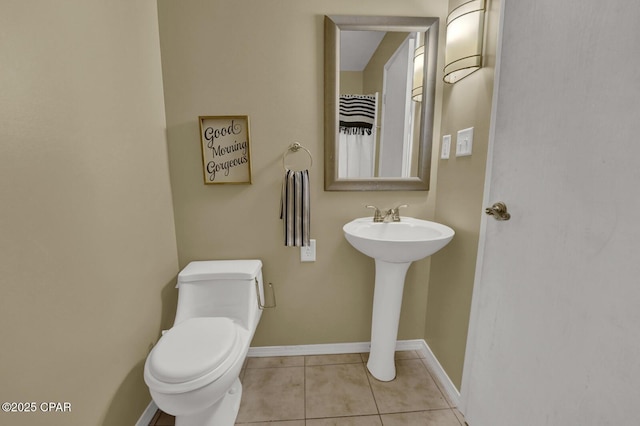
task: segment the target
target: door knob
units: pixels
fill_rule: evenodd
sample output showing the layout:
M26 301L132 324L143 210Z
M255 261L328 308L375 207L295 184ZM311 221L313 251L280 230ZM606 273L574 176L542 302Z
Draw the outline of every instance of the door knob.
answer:
M510 215L507 210L507 206L502 202L496 202L492 206L485 209L485 214L492 216L497 220L510 220Z

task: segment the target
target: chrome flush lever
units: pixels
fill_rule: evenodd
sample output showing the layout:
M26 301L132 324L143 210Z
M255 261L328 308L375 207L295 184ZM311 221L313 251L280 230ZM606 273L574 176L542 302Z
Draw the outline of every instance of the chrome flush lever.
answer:
M262 310L266 308L269 309L277 307L275 292L273 285L269 281L268 286L271 289L273 302L271 305L266 305L266 291L264 296L265 300L265 303L261 300L260 293L259 283L257 278L254 278L256 290L257 301L259 309ZM263 285L263 289L264 291L264 287Z

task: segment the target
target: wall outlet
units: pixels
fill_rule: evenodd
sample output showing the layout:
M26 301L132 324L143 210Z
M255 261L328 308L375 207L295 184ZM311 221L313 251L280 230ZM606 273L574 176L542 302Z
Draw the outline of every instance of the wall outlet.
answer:
M442 139L441 158L442 159L449 159L450 154L451 140L451 135L444 135Z
M308 246L303 246L301 247L300 258L301 262L312 262L316 261L316 242L315 238L310 240L310 245Z

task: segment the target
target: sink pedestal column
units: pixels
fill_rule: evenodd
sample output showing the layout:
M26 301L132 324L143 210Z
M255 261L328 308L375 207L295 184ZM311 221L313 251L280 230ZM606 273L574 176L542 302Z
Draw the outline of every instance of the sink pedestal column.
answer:
M397 263L392 263L376 259L374 296L372 322L371 345L370 354L367 367L371 374L380 381L392 381L396 375L394 358L405 277L411 262Z

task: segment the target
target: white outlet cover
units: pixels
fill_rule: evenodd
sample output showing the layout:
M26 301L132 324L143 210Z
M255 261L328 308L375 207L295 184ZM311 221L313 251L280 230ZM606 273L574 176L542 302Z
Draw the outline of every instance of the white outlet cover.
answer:
M456 151L456 157L465 156L470 156L472 153L473 137L473 133L474 127L469 127L471 128L464 129L457 132Z
M314 239L310 239L310 246L305 246L301 247L300 256L300 261L303 262L315 262L316 260L316 240Z
M449 159L450 154L451 142L451 135L444 135L442 139L441 157L439 158L444 159Z

